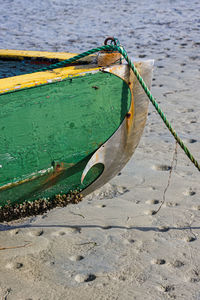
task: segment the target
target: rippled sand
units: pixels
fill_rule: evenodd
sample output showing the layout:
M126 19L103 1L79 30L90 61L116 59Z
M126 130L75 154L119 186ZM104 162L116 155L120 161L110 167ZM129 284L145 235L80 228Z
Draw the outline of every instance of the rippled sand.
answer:
M133 157L121 174L104 187L78 205L54 210L42 217L33 218L20 223L10 225L0 224L0 298L12 300L81 299L158 300L162 299L195 300L200 299L200 236L199 173L179 148L168 189L165 195L165 202L158 213L156 212L163 200L163 193L168 184L170 169L175 147L173 139L150 104L147 124L139 146ZM1 2L0 25L0 48L80 52L100 45L109 34L118 37L131 56L136 59L155 59L154 77L152 91L170 121L196 157L200 161L200 123L199 119L200 99L200 1L92 1L46 1L38 1L7 0Z

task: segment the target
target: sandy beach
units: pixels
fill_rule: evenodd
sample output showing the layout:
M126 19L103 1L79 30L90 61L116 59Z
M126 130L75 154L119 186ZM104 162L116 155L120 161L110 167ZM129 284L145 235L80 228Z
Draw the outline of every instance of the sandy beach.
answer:
M163 300L167 299L188 300L200 300L200 224L199 173L174 140L153 107L150 103L147 123L140 143L132 158L121 173L99 190L88 196L79 204L55 209L43 215L11 223L0 223L0 299L15 300L112 300ZM1 31L0 48L10 48L15 49L82 52L101 44L108 35L117 36L133 59L155 59L152 92L171 123L196 158L200 161L200 121L199 117L200 103L200 23L199 15L200 5L198 1L187 2L182 0L172 1L133 1L121 1L117 4L114 0L97 2L91 5L89 1L37 1L7 0L1 6L0 27ZM163 206L157 211L164 200Z

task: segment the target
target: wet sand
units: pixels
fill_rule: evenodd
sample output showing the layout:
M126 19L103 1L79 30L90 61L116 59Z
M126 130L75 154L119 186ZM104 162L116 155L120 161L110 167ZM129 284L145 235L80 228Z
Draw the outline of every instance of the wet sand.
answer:
M101 189L90 195L77 205L54 209L45 215L10 224L0 224L0 298L9 300L84 299L154 300L167 299L200 300L200 224L199 173L184 154L182 150L178 147L172 171L170 170L175 150L174 140L150 103L147 124L138 148L132 158L119 175ZM89 1L35 1L7 1L1 5L0 26L1 33L0 40L1 48L80 52L102 44L104 38L110 35L116 35L132 57L138 59L155 59L154 75L152 87L152 92L175 129L191 150L195 157L200 160L200 123L199 119L200 71L200 35L199 2L175 1L137 1L133 3L129 1L108 1L95 2L92 6ZM163 200L164 191L168 185L164 203L160 210L155 214Z

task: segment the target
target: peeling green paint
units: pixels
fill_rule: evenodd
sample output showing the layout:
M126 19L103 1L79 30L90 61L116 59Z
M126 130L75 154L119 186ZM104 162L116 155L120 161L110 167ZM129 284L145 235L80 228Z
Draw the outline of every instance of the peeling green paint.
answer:
M119 127L130 107L131 97L128 85L119 78L109 73L98 72L77 77L9 93L0 96L0 195L0 205L4 204L9 200L13 202L34 199L41 197L49 197L57 193L66 193L70 190L76 188L83 189L97 178L102 171L102 165L95 166L88 175L81 186L81 176L84 168L91 156ZM51 168L53 161L58 164L50 172L32 180L27 180L36 173ZM2 190L3 185L26 179L24 183ZM98 89L93 87L98 85Z

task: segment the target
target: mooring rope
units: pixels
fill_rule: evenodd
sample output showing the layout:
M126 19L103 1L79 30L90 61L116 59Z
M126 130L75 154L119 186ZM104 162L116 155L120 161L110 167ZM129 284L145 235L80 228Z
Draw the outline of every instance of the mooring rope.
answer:
M110 40L111 44L92 49L88 51L82 53L71 58L57 63L33 72L40 72L54 69L63 67L76 61L87 56L100 51L118 51L125 59L137 78L144 91L160 116L163 121L177 142L194 165L200 172L200 165L180 138L172 127L145 83L143 79L134 65L129 58L126 51L120 44L118 40L114 38L107 38L106 41ZM53 198L48 200L44 199L40 199L33 202L26 201L21 204L7 204L3 206L0 206L0 222L9 221L16 219L25 217L44 213L50 209L58 206L63 207L70 203L77 203L82 200L82 196L79 191L69 192L67 195L57 195ZM160 210L165 200L165 195L170 183L171 176L175 157L174 153L171 169L169 175L168 183L165 189L163 196L163 201L158 209L155 214Z
M182 140L173 128L163 112L159 106L156 100L153 96L145 83L143 79L140 75L137 69L128 56L126 51L119 43L117 39L113 38L114 44L101 46L101 47L94 48L68 59L38 70L34 71L35 72L40 72L54 69L64 67L67 65L72 63L80 59L100 51L118 51L124 58L127 62L130 68L131 68L143 89L151 102L160 116L164 123L167 127L177 142L184 151L190 160L199 171L200 171L200 165L197 160L196 160ZM112 38L108 38L107 40L108 40Z

